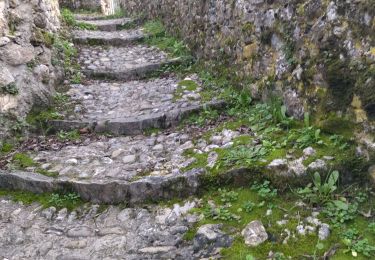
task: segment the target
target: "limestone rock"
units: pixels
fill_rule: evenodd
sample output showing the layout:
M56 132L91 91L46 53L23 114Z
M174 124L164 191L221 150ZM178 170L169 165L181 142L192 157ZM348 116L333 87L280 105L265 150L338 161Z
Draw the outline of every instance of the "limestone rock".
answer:
M222 225L218 224L207 224L200 227L199 228L194 239L194 251L198 251L203 249L212 250L215 248L229 247L232 243L233 242L233 238L232 238L221 231L220 229Z
M241 234L243 235L245 242L246 245L254 247L259 245L264 242L268 239L268 235L263 225L260 221L256 220L251 222L242 230Z
M15 43L10 43L4 47L0 48L0 59L5 62L6 62L11 65L15 66L25 64L30 61L34 59L34 49L31 45L22 46Z

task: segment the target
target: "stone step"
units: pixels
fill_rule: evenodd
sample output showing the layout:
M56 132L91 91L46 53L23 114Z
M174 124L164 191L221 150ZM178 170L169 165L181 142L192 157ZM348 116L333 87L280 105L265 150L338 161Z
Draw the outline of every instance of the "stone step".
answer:
M194 79L189 78L183 82L189 82L197 87L189 89L178 84L183 81L174 76L170 76L165 78L159 78L141 81L117 82L92 81L87 84L71 85L70 90L66 94L70 97L66 106L72 108L68 111L62 111L65 120L57 120L51 122L51 126L55 129L72 130L72 129L88 127L95 131L102 132L107 132L124 135L132 135L141 133L149 128L166 128L177 124L182 118L188 114L201 110L205 107L223 107L224 103L215 99L207 103L203 102L200 94L201 88L199 79Z
M41 204L35 203L28 205L13 201L6 196L1 196L0 201L0 214L1 218L0 232L1 236L0 245L0 251L1 259L66 259L75 260L124 259L130 260L151 259L199 259L201 254L207 254L207 250L202 248L202 252L193 249L193 241L181 242L185 233L200 219L188 211L197 206L197 202L193 200L169 206L148 205L147 209L142 207L126 208L119 206L109 206L104 209L98 205L86 205L78 206L72 210L60 209L53 207L44 208Z
M126 26L134 23L135 22L134 19L128 18L120 18L116 19L98 20L77 20L78 23L82 22L83 23L89 24L95 26L96 26L97 29L101 31L115 31L125 27Z
M210 141L201 140L195 144L194 139L200 132L196 133L188 128L179 131L156 134L149 136L140 135L131 137L102 138L94 141L87 140L79 144L65 146L58 150L48 150L36 152L30 152L29 155L43 170L55 173L58 177L49 177L33 172L37 170L31 167L24 171L0 171L0 188L31 191L35 193L52 192L67 190L78 193L83 199L97 203L121 203L125 202L131 204L141 203L146 201L186 197L197 192L201 184L200 178L206 171L199 168L187 169L186 167L197 161L184 151L191 149L197 149L208 152L219 147L227 147L240 132L222 132L226 141L216 146Z
M106 16L100 13L89 13L85 14L74 14L75 21L76 20L82 20L86 21L99 20L103 20L108 19L108 16Z
M109 32L103 31L97 31L81 30L73 31L73 42L80 44L101 45L122 46L126 46L130 43L135 42L142 40L145 36L141 29L136 29L132 30L125 30Z
M127 80L138 79L147 77L149 73L153 72L168 64L176 64L180 62L180 59L170 59L167 54L153 47L149 47L142 45L138 45L136 46L119 47L107 46L86 46L80 50L78 60L81 65L82 70L85 75L89 77L103 79L110 79Z

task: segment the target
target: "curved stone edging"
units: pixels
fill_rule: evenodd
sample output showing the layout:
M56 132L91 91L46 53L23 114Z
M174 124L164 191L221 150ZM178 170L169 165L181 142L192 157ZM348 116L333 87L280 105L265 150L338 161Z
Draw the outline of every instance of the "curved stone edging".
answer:
M56 192L64 192L68 191L78 193L83 200L90 201L94 203L103 203L108 204L127 203L131 205L142 202L184 197L195 194L199 187L199 176L205 172L201 169L195 169L180 175L158 176L149 176L133 182L114 181L106 182L90 182L70 180L59 180L36 173L26 172L0 172L0 188L5 189L28 191L33 193Z
M140 66L125 70L121 71L99 70L91 70L85 69L81 71L88 77L99 79L108 79L121 80L125 80L130 81L128 80L142 79L146 78L149 74L156 71L164 66L169 65L177 65L181 63L181 59L177 58L166 61L157 63L147 63Z
M116 36L109 38L99 37L79 36L75 36L73 39L74 43L80 44L99 45L121 46L126 46L130 44L131 43L140 41L144 39L146 35L131 35L124 37L120 36Z
M75 129L88 127L95 132L105 132L120 135L133 135L142 134L145 130L153 128L159 128L164 129L175 125L188 115L202 110L206 108L222 109L227 104L223 101L213 101L205 104L179 109L166 114L162 113L129 118L121 118L104 121L80 121L58 120L50 121L50 127L54 130L62 130L67 131Z

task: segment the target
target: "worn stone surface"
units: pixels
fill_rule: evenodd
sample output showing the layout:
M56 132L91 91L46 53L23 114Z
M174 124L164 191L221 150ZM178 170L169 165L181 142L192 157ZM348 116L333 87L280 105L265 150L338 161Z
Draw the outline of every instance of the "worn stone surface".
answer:
M43 209L37 204L26 206L10 201L5 198L0 198L0 257L6 259L109 259L199 259L201 254L209 255L209 252L202 250L194 251L191 243L182 241L183 235L192 224L187 221L189 214L175 210L178 204L171 208L165 208L154 206L146 208L127 208L123 209L111 206L103 211L99 211L99 206L95 205L80 207L69 213L65 209L58 211L54 208Z
M144 33L139 29L132 30L123 30L111 32L105 31L95 31L89 30L77 31L73 31L73 39L76 43L85 44L83 43L96 44L96 45L100 44L116 46L125 46L133 42L138 41L144 38Z
M199 93L200 88L193 91L185 90L180 91L184 93L180 98L176 98L176 91L180 88L177 84L181 81L174 77L170 77L143 81L117 82L110 82L96 81L92 82L88 85L73 85L67 93L71 98L72 102L77 104L74 109L74 114L66 117L66 119L74 120L77 119L106 119L123 118L160 113L165 113L177 109L200 104L201 97Z
M96 203L120 203L125 202L133 204L150 200L170 199L176 197L185 197L196 193L201 186L200 177L205 172L201 167L211 167L215 164L211 162L191 170L185 169L194 163L197 159L184 154L185 150L192 149L198 153L209 152L217 148L229 147L234 137L239 136L238 132L224 129L221 133L223 141L218 145L199 139L197 143L193 143L194 132L174 132L148 136L122 137L109 138L93 142L87 141L80 145L71 145L58 150L53 150L28 153L43 170L57 174L57 177L49 177L34 173L38 168L30 167L21 172L8 171L0 172L0 188L8 188L25 190L38 193L45 192L60 191L67 188L79 194L83 199L92 201Z
M98 30L107 31L115 31L122 26L124 26L133 22L134 22L134 20L130 18L120 18L116 19L112 19L94 20L86 20L82 21L78 20L77 22L82 22L95 26Z
M85 47L80 50L79 60L85 73L90 76L104 77L122 79L128 80L135 77L144 75L155 70L168 61L167 54L153 47L148 47L141 45L135 45L137 46L121 47L110 47L106 48L98 46L96 47Z

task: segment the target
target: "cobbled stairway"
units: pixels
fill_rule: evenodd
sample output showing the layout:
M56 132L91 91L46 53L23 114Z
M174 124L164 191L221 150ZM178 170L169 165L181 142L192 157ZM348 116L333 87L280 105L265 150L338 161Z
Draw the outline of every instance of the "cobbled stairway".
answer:
M58 130L89 128L94 131L126 135L93 141L88 140L82 144L32 153L32 157L44 170L58 173L58 177L50 177L36 173L32 167L22 172L12 171L0 172L0 187L29 191L36 193L70 190L78 194L82 199L96 203L124 203L128 205L152 200L185 197L195 193L199 185L199 176L204 171L196 169L185 172L181 169L190 165L194 160L183 155L186 150L194 147L193 136L183 131L148 135L142 134L144 130L154 127L165 128L178 123L184 115L210 105L217 106L223 105L219 100L203 105L199 92L200 87L193 91L184 90L177 100L175 94L181 80L174 76L159 78L147 78L148 74L167 64L179 62L160 50L137 43L145 36L141 29L115 30L132 20L128 19L107 20L80 16L86 22L97 26L98 31L73 31L74 39L79 46L79 61L88 81L84 84L72 85L68 93L74 114L65 113L65 119L50 123ZM4 198L0 200L0 259L195 259L208 253L195 249L191 242L183 242L183 234L200 218L187 212L199 202L195 201L171 207L150 206L146 208L130 208L110 207L103 211L96 205L80 207L69 213L66 208L57 211L54 207L44 209L38 204L26 206ZM222 146L229 142L236 134L230 132ZM200 149L210 150L209 144L200 144ZM191 78L195 82L199 84L199 78Z
M51 192L69 189L79 194L83 199L97 203L127 203L132 204L149 200L166 199L187 196L195 193L199 186L199 176L204 172L200 169L183 170L195 161L183 155L186 150L194 148L192 132L180 131L149 135L143 134L146 129L166 128L176 125L185 115L211 106L220 107L224 103L216 99L204 104L200 95L201 85L199 78L195 75L186 79L179 79L175 76L149 77L152 73L166 65L176 63L180 59L174 59L159 49L142 44L138 40L145 36L141 29L116 30L134 21L130 19L103 19L91 20L91 17L78 17L96 26L98 31L73 31L75 42L79 43L79 63L87 79L84 84L73 84L67 93L70 98L68 106L73 107L72 112L64 112L64 119L51 122L51 126L58 130L67 130L89 128L93 131L123 135L98 141L89 141L79 145L70 145L58 150L48 150L30 154L34 161L41 165L42 170L59 174L55 177L50 177L36 173L33 169L26 172L4 172L0 174L1 186L36 192ZM190 81L199 86L193 90L183 89L179 84L180 80Z

